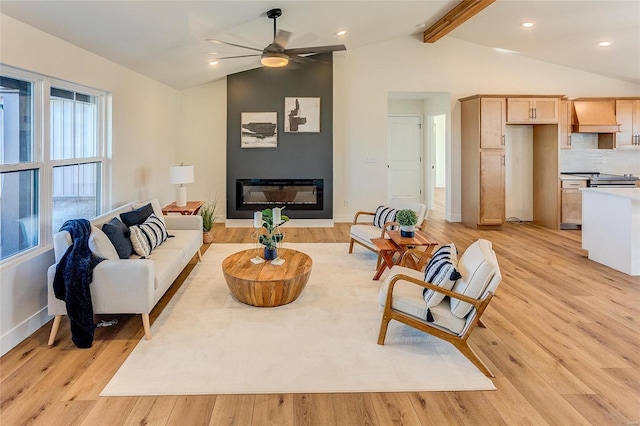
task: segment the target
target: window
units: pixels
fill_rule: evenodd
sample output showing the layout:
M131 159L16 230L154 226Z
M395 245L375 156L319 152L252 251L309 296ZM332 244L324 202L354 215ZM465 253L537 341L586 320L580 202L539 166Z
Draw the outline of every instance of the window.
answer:
M104 109L106 93L64 82L57 81L3 66L0 86L0 261L14 257L29 249L50 244L52 235L70 218L92 218L102 212L105 114Z

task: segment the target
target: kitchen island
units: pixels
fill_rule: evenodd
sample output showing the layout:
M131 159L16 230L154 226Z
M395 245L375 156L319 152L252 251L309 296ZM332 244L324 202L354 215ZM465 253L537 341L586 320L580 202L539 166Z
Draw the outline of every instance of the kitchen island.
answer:
M583 188L582 193L582 248L587 250L589 259L605 265L630 275L640 276L640 188Z

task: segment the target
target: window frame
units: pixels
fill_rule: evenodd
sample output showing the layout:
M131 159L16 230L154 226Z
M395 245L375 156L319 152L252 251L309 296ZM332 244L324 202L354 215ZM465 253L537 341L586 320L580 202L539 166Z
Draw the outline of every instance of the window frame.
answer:
M97 198L98 206L96 215L101 214L110 196L109 191L111 186L107 181L107 139L109 92L91 88L62 80L0 64L0 75L33 83L33 108L32 113L33 155L32 162L0 165L0 172L10 172L28 170L36 170L36 183L37 187L36 202L39 220L38 227L39 232L38 245L16 253L0 261L0 270L14 264L26 261L51 249L53 244L53 236L56 231L52 229L53 209L53 168L59 166L77 165L91 163L100 163L98 176L100 183ZM52 87L78 92L96 97L97 113L97 139L96 156L51 161L50 94Z

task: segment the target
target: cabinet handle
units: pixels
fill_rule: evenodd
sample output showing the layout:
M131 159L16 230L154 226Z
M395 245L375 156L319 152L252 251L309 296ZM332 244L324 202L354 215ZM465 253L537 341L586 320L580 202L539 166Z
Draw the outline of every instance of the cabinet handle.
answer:
M530 108L530 119L532 119L533 121L534 115L534 109L532 108Z
M502 155L501 158L502 165L505 166L506 164L505 155Z
M567 136L568 142L568 146L571 146L571 135L569 135Z
M535 108L533 109L534 113L534 117L532 118L537 119L537 108Z

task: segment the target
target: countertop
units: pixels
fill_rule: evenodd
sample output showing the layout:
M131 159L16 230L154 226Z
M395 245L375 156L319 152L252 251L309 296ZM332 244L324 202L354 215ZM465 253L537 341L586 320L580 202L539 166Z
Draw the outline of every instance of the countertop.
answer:
M570 180L587 181L588 179L589 178L574 175L566 174L560 174L560 180Z
M640 201L640 188L580 188L581 191L598 193L601 194L630 199L636 201Z

